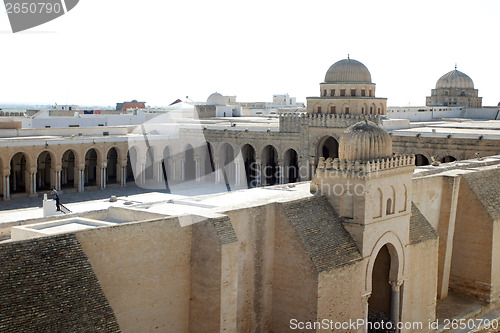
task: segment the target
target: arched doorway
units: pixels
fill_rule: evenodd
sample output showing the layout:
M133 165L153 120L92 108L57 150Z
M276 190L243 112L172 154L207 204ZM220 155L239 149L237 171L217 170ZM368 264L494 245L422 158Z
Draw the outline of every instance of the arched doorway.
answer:
M446 156L445 156L441 159L441 163L448 163L456 161L456 158L450 155Z
M37 157L37 190L50 190L51 186L51 175L52 159L48 151L44 151Z
M145 174L145 178L143 178L147 181L150 181L154 179L154 165L153 167L154 161L154 148L152 147L148 147L146 151L146 158L145 171L144 169Z
M415 162L416 166L422 166L429 165L429 161L428 161L427 157L421 154L416 154L415 157Z
M126 181L129 182L135 182L134 171L135 166L136 168L137 158L137 149L134 147L130 147L128 151L127 152L127 158L126 177Z
M163 150L162 159L162 168L163 176L164 180L168 188L168 183L170 175L170 163L169 165L171 153L170 152L170 148L167 146L165 146Z
M299 176L298 171L299 171L298 162L298 157L297 153L294 149L290 149L285 152L284 158L285 168L285 183L294 183L298 181L299 180Z
M113 147L108 151L107 156L107 160L106 179L106 183L109 184L114 184L119 182L118 174L117 170L118 170L117 166L118 162L118 154L116 148Z
M316 159L316 163L318 163L320 157L324 157L325 159L330 158L334 159L338 157L338 149L339 145L337 140L333 137L331 136L327 136L329 137L324 137L319 141L317 149Z
M219 151L219 157L220 167L223 168L222 172L224 179L223 178L224 183L229 184L235 184L235 177L234 162L233 164L234 158L234 150L232 146L225 142Z
M20 193L27 192L27 188L26 183L28 178L26 172L27 174L26 165L26 157L23 153L19 152L14 155L11 160L10 165L10 193Z
M75 153L71 150L67 150L63 155L62 159L61 182L61 186L64 188L78 187L75 181Z
M96 186L97 184L97 153L94 148L90 148L85 155L85 163L84 178L85 182L84 185L87 186Z
M210 142L207 141L206 150L205 148L204 171L205 177L206 177L215 171L214 161L213 156L214 158L214 151L213 147ZM210 182L214 180L214 178L210 178Z
M382 322L386 323L390 321L395 322L399 321L400 301L399 285L397 291L394 291L391 286L394 281L397 281L398 263L396 251L391 244L386 244L380 248L373 265L372 274L372 292L368 302L368 320L373 323L378 322ZM368 330L368 332L379 332L374 330ZM396 332L393 330L387 330L387 332ZM377 325L372 325L376 327Z
M262 163L262 172L263 176L262 183L265 186L269 186L277 184L278 180L277 170L278 160L278 156L277 151L272 145L268 145L263 149L261 157Z
M184 176L183 180L189 181L195 179L195 166L194 151L193 147L189 144L188 144L185 149L184 168Z
M246 144L241 148L242 155L244 162L245 172L248 188L252 188L257 186L256 178L257 170L255 158L255 150L250 144Z

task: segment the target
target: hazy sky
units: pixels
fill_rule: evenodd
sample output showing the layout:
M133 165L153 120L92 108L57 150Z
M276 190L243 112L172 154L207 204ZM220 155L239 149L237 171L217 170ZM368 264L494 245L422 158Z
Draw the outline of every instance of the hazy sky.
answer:
M187 96L196 101L204 101L213 92L237 96L237 101L271 101L273 94L288 93L304 103L306 96L319 96L319 85L331 64L349 55L367 66L377 87L377 97L388 97L388 105L422 105L440 76L453 69L455 65L472 78L485 106L500 103L499 32L500 0L459 1L455 0L387 1L362 0L354 1L286 1L150 0L81 0L74 9L58 19L24 32L12 34L6 13L0 13L0 40L2 69L0 73L0 103L112 105L120 101L138 99L152 106L167 105L176 99Z

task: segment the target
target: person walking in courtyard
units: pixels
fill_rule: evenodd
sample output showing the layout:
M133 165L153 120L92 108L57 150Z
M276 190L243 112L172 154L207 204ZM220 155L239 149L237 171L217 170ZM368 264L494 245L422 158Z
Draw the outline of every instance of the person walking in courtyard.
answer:
M56 205L57 211L60 211L60 201L57 190L55 189L54 188L52 192L54 200L56 201Z

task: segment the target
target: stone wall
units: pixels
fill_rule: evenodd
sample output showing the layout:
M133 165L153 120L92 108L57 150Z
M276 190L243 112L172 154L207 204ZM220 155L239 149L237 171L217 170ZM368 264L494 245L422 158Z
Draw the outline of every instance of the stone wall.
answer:
M216 106L214 105L195 105L197 116L200 119L211 118L216 117Z
M236 332L236 319L235 312L230 310L236 308L234 302L236 291L237 274L236 270L222 278L227 272L222 271L223 253L225 257L231 255L223 250L223 247L236 241L235 235L228 218L216 220L209 220L193 225L192 230L190 269L189 328L189 332L195 333L224 331L229 332ZM230 289L225 292L227 299L222 298L225 285ZM233 266L237 266L236 257L229 263ZM224 306L227 302L231 303L230 307ZM222 319L223 310L227 311ZM227 265L223 268L228 269Z
M494 225L491 218L471 188L467 181L462 180L460 186L460 195L458 199L456 223L453 246L453 255L451 264L450 283L450 289L466 294L472 295L484 301L490 302L491 300L493 253L493 237Z
M407 267L406 278L401 288L402 292L401 306L402 306L401 322L419 322L423 324L423 329L405 330L405 332L413 332L417 333L424 332L431 332L428 328L428 321L435 321L435 313L437 289L438 243L437 239L426 240L426 241L413 244L408 247L407 255L407 259L410 263Z
M449 278L452 252L453 250L453 241L455 225L455 217L450 215L452 210L457 208L452 206L452 195L453 191L454 177L426 177L413 179L413 201L420 211L426 218L439 235L438 258L438 274L437 278L438 282L437 289L439 299L447 297L448 293Z
M315 321L317 317L318 285L318 272L311 259L297 235L296 230L290 222L290 218L280 208L276 214L275 253L275 260L273 272L272 313L272 331L277 333L290 331L290 320L295 319L301 322ZM300 330L304 332L314 332L314 330Z
M230 218L238 239L238 271L237 310L237 332L261 332L270 330L272 321L272 297L275 238L275 204L266 205L225 212Z
M349 323L350 320L365 319L365 304L366 300L362 297L362 290L364 290L366 271L366 261L359 261L349 265L337 267L329 271L322 272L319 277L318 287L317 314L318 320L327 319L337 323ZM339 330L321 330L321 332L339 332ZM359 333L364 332L360 328Z
M102 286L103 290L115 312L119 324L123 332L141 332L152 331L187 332L189 323L190 273L191 247L191 228L180 226L177 218L168 218L155 221L131 223L79 232L77 236Z

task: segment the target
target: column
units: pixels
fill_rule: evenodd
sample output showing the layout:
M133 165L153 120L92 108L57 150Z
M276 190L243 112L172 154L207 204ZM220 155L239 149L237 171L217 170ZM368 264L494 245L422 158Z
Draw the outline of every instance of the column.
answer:
M222 171L220 166L220 162L217 160L213 162L215 162L215 180L216 184L222 183L221 182L222 176Z
M145 184L146 182L146 174L145 172L146 168L146 164L141 164L140 167L141 172L140 173L140 182L141 184Z
M262 186L262 168L261 161L260 159L256 159L255 162L255 168L256 172L255 177L256 183L256 187L258 187Z
M100 177L99 176L100 181L100 187L101 189L105 189L107 186L107 162L103 162L100 167L100 173L99 171Z
M163 182L164 181L163 177L162 164L162 160L158 161L154 161L153 166L153 176L156 183L159 184Z
M37 182L37 175L36 168L33 172L33 170L30 170L29 175L29 190L28 195L31 197L36 196Z
M55 187L57 191L61 191L62 185L61 173L61 169L57 170L56 169L55 176L56 185Z
M361 296L364 302L364 322L365 324L363 328L363 332L366 333L368 332L368 327L367 322L368 324L369 305L369 299L371 295L371 293L367 293Z
M179 179L178 176L177 166L178 162L177 159L172 157L171 160L171 169L172 167L171 173L171 177L173 181L175 181Z
M315 172L315 162L314 158L311 158L310 162L309 163L310 171L309 180L312 180L314 178Z
M9 170L4 173L5 175L3 184L4 188L3 192L4 194L4 200L10 200L10 170Z
M122 160L118 163L117 164L117 171L119 174L119 182L121 186L126 186L127 174L127 160Z
M391 286L391 320L395 323L399 322L400 320L400 288L403 283L403 280L399 280L397 281L392 281L390 282Z
M235 181L235 185L241 185L241 164L237 161L235 159L234 163Z
M84 166L79 168L78 169L77 173L78 177L78 183L77 188L78 192L84 192L85 176L85 170Z
M180 180L183 181L185 180L185 161L183 158L180 162L180 166L181 170L180 171L181 175Z
M127 172L127 166L125 165L126 166L121 165L120 168L120 174L121 172L120 179L120 185L122 186L126 186Z
M60 191L62 186L62 169L61 165L56 165L54 169L51 170L51 188L55 188L58 191Z
M198 158L195 158L195 176L196 182L200 182L201 180L201 161L200 157L196 157Z
M134 177L135 175L135 180L137 185L141 185L145 184L145 168L146 168L145 164L138 162L136 164L135 172L136 170Z
M279 184L282 185L285 183L285 171L284 162L282 161L278 161L279 175Z

